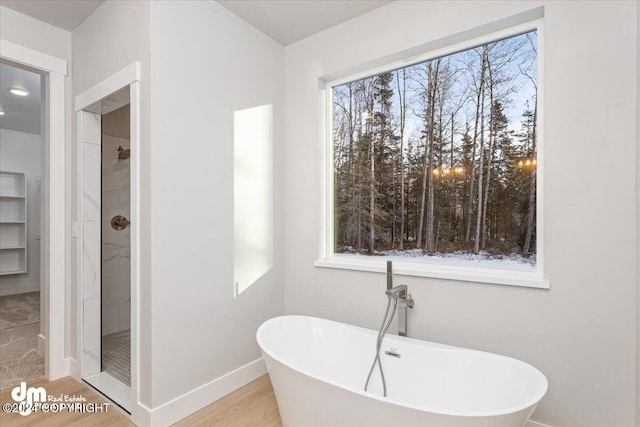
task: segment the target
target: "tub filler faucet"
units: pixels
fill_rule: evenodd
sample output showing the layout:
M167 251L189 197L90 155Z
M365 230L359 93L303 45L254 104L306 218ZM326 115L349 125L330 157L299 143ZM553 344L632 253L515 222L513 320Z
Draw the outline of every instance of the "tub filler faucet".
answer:
M387 285L386 296L391 300L396 300L398 309L398 321L399 323L398 332L400 336L407 336L407 309L413 309L415 304L413 297L408 292L408 286L403 284L393 287L392 265L392 261L387 261Z
M388 298L386 311L376 341L376 353L372 364L365 382L364 391L367 391L376 364L379 368L383 389L383 396L387 397L387 389L385 377L380 357L380 353L383 340L397 310L398 312L399 328L398 332L400 336L407 336L407 308L414 308L414 300L408 292L408 286L403 284L393 287L392 265L392 261L387 261L387 286L386 295ZM388 356L401 357L393 348L391 351L384 352ZM392 312L389 311L393 305Z

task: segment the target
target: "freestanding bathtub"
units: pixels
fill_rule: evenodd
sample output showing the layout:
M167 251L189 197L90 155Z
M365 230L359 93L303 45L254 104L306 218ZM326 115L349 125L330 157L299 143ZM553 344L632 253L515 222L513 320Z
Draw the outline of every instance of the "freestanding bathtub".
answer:
M377 367L367 393L363 390L367 375L375 354L376 331L318 318L299 316L283 316L268 320L258 328L257 337L274 389L284 427L523 427L547 389L547 380L541 372L524 362L504 356L387 334L382 344L381 355L387 387L387 398L383 397L381 378ZM396 354L387 356L386 351Z

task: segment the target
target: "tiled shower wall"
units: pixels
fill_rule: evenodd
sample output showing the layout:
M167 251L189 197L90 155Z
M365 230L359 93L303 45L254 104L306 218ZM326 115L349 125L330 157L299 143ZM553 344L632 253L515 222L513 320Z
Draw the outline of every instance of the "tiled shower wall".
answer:
M83 250L82 271L83 353L82 377L101 372L101 273L100 250L100 226L101 206L100 183L101 115L83 111L82 150L82 246Z
M130 291L130 226L120 231L111 228L111 220L114 216L121 215L130 220L130 159L118 159L117 145L121 145L125 150L130 148L130 139L105 134L107 127L105 121L110 120L110 115L104 115L103 120L102 151L102 331L103 335L130 329L131 298Z

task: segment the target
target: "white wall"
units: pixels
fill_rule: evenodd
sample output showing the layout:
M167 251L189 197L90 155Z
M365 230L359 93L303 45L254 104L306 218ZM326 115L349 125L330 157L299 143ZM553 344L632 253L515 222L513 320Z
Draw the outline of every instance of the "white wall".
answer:
M0 6L0 37L5 40L69 61L71 58L71 35L69 32L30 17L3 6Z
M153 407L163 404L260 357L254 334L264 320L283 313L282 256L282 176L283 48L278 44L215 2L187 1L152 2L152 97L153 103L151 161L153 191L152 206L152 230L153 250L153 292L152 299ZM272 270L234 299L233 264L233 194L234 111L272 103L274 115L274 216L275 256Z
M151 108L150 91L150 40L151 28L150 3L146 1L106 1L72 33L74 82L73 95L80 94L135 61L141 62L141 82L140 175L141 224L138 224L141 236L140 258L141 268L138 293L141 303L139 315L139 358L138 374L140 386L138 391L139 403L150 407L151 397L151 322L150 315L151 303L150 260L151 248L150 229L151 225L150 208L151 187L149 166L150 162L150 141L149 132ZM76 221L77 205L76 171L77 165L75 157L77 140L74 136L73 162L70 167L74 174L72 220ZM77 296L78 282L74 274L70 299L76 302ZM71 339L71 346L74 351L74 357L77 350L77 332L74 328ZM76 305L71 307L72 325L77 325ZM75 251L72 255L72 272L77 270L77 256ZM74 249L77 250L78 242L74 240ZM75 113L72 118L75 133ZM134 419L138 416L134 407Z
M40 291L40 241L39 237L40 231L40 197L41 157L42 137L38 135L0 128L0 170L24 173L27 185L27 274L0 276L0 295L5 295L36 291Z
M552 289L545 290L411 277L395 278L409 285L417 306L409 313L411 335L418 338L510 355L535 365L547 376L551 387L532 418L555 427L631 426L635 424L636 245L635 228L637 67L637 2L573 2L569 1L501 2L406 2L398 1L285 48L285 171L284 184L285 312L320 316L376 329L385 308L385 278L381 274L319 268L312 266L318 255L320 202L318 122L318 84L320 78L540 6L544 5L545 50L544 63L545 182L544 195L546 276Z
M140 402L153 412L164 404L261 357L254 337L258 326L265 320L283 312L282 257L282 106L283 48L214 2L129 2L107 1L73 32L74 94L79 94L133 61L142 63L142 147L141 151L142 263L140 291ZM232 246L233 238L233 115L236 110L273 103L274 112L275 254L273 269L234 300ZM209 403L215 397L198 392L201 404Z

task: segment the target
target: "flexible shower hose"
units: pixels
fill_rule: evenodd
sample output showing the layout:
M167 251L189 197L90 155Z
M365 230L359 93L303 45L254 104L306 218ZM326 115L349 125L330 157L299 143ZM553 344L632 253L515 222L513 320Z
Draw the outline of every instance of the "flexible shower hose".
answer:
M389 298L382 324L377 337L376 346L376 354L365 383L364 391L367 391L372 374L377 362L380 371L383 388L383 395L385 398L387 394L385 377L381 363L380 356L381 345L384 337L394 317L397 307L397 299L393 299L394 303L393 309L388 320L387 319L388 316L392 298Z

